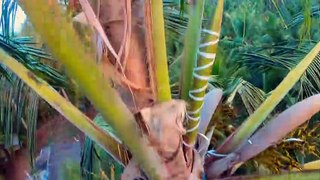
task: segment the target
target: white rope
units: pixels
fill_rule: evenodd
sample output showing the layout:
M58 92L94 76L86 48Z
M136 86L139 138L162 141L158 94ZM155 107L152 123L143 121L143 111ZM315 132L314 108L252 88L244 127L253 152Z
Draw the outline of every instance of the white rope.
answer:
M193 111L188 111L188 115L189 114L193 115L196 114L200 112L202 108L204 103L202 102L200 107L197 109Z
M215 61L210 61L210 63L206 64L205 65L194 68L194 71L198 71L206 69L212 66L214 62Z
M203 91L205 91L208 86L208 84L204 85L203 87L196 89L192 90L191 89L189 93L199 93Z
M210 59L214 59L216 55L215 53L208 53L200 51L196 52L199 53L197 54L205 58Z
M218 39L220 35L220 34L216 32L206 29L202 29L202 32L207 33L211 35L216 36Z
M205 134L199 133L197 134L200 135L202 138L206 140L206 142L209 142L209 138L208 140L207 136L203 135Z
M289 139L284 139L283 142L303 142L305 141L299 138L287 138Z
M204 76L197 74L194 70L193 75L194 77L201 80L206 81L208 81L209 80L211 76Z
M209 146L210 140L209 141L208 137L201 133L198 133L198 135L202 137L205 141L206 145L204 146L203 144L202 147L201 146L200 144L200 146L201 148L199 149L198 150L199 153L203 151L203 150L207 150L204 148L207 148Z
M203 101L204 99L204 97L197 97L191 93L189 93L189 97L195 101Z
M209 150L207 153L207 155L209 155L217 157L225 157L228 155L226 154L220 154L215 152L217 151L213 150Z
M214 45L218 43L219 39L216 39L216 40L205 43L199 45L199 48L208 47L206 46Z
M197 125L190 129L187 129L186 131L187 133L195 131L199 126L200 122L198 122Z
M202 133L198 133L198 135L199 135L206 140L207 143L209 143L209 139L203 134ZM182 141L185 146L190 148L194 148L194 145L191 145L187 143L183 140L184 141ZM200 150L198 151L199 153L200 151ZM201 150L202 151L202 148Z
M184 141L182 141L183 143L186 147L193 148L194 146L195 145L191 145L187 143Z
M195 116L189 115L188 113L186 114L187 120L198 121L200 120L200 116L193 117Z
M212 77L209 75L205 76L198 74L198 71L201 71L212 67L213 66L216 55L215 53L207 53L200 50L202 48L215 45L218 43L219 39L219 33L206 29L202 29L202 32L209 34L216 37L216 39L212 41L206 42L202 44L199 45L199 48L197 52L198 56L200 56L207 59L208 62L200 66L195 67L193 73L193 77L206 82L204 86L200 88L190 90L188 95L192 100L197 102L201 102L201 106L197 109L193 111L188 111L186 115L187 119L187 120L198 121L200 120L200 113L199 113L201 110L203 105L204 97L200 97L196 95L199 93L205 92L208 86L208 85L207 81ZM198 122L196 126L192 127L191 129L187 129L187 132L191 132L195 131L198 127L200 123ZM207 139L207 137L204 138Z

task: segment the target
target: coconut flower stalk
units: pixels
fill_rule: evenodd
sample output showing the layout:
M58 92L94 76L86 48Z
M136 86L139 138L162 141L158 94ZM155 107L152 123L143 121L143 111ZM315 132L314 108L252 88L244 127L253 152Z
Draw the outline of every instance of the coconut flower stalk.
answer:
M201 30L202 20L204 5L204 0L200 0L196 1L192 1L190 6L190 11L191 13L189 19L188 26L185 37L184 49L182 57L181 69L180 90L180 98L186 101L188 101L188 95L189 91L192 87L192 74L196 59L197 59L197 52L200 40L200 36Z
M198 129L200 121L200 113L203 105L205 93L208 85L208 81L210 77L212 71L212 67L216 56L221 26L223 11L223 6L224 2L223 0L219 0L215 13L211 21L210 29L202 29L202 33L206 33L205 40L202 44L199 45L198 53L197 51L198 57L197 64L193 71L193 85L191 90L189 90L189 101L190 107L187 112L187 118L188 122L186 140L189 145L194 145L198 133Z

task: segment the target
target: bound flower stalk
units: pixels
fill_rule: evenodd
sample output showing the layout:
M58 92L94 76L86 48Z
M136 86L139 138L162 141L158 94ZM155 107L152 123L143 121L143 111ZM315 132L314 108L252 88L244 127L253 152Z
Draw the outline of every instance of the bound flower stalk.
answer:
M190 106L188 108L186 117L188 122L187 127L187 134L185 138L187 146L194 146L196 138L198 133L198 129L200 121L200 114L203 104L204 98L208 84L208 80L210 79L213 64L216 56L221 26L223 10L223 0L219 0L218 3L215 14L212 19L210 29L202 29L202 33L206 34L205 38L205 42L199 45L199 48L197 52L197 58L198 56L197 64L193 71L193 84L192 88L188 93L189 98L188 102Z

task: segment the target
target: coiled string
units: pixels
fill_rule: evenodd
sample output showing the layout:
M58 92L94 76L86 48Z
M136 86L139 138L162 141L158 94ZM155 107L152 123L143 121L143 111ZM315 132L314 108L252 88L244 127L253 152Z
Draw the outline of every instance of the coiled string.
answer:
M211 76L209 75L201 75L199 72L206 69L211 68L214 63L215 57L216 57L216 53L209 53L201 51L201 49L205 49L209 46L213 46L217 44L219 40L219 33L205 29L203 29L202 32L206 33L215 37L216 37L215 40L207 42L204 43L199 45L199 48L197 53L198 55L198 61L202 59L203 59L207 60L202 64L204 65L198 67L199 63L197 63L197 67L195 67L193 73L193 77L201 81L205 81L205 85L204 86L197 89L193 89L189 91L189 96L191 100L198 102L202 103L201 104L198 108L192 111L188 109L186 116L188 121L197 121L197 125L189 129L187 129L187 132L191 132L196 130L198 127L200 123L200 112L202 108L203 104L204 96L198 96L196 95L202 92L203 92L207 89L208 85L208 80L209 80Z
M209 68L212 68L216 55L216 53L209 53L202 51L201 50L201 49L205 49L210 46L213 46L217 44L219 40L219 33L205 29L201 31L215 37L214 40L200 44L197 53L198 56L197 61L205 60L202 64L197 62L197 67L195 67L193 73L193 77L201 81L205 81L204 86L197 89L193 89L189 91L189 95L188 93L190 99L196 102L200 102L201 104L197 109L193 110L188 110L186 114L187 121L195 121L197 122L195 126L186 130L187 134L188 133L195 131L199 126L200 122L200 112L203 106L204 96L199 96L198 94L202 92L205 92L208 86L208 80L210 79L210 75L201 75L200 72ZM205 135L198 132L198 135L208 142L205 143L211 143L208 141L210 141ZM186 147L193 148L193 145L187 143L183 141L183 143ZM198 152L202 151L202 149L199 149Z

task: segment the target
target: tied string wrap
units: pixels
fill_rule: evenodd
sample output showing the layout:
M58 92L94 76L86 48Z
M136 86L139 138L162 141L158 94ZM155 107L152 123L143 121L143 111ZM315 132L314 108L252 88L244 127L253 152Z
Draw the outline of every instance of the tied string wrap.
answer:
M224 157L225 157L229 154L225 154L217 153L215 149L212 149L208 151L205 154L206 157L217 157L219 158ZM203 134L198 132L199 137L200 137L205 140L204 144L205 142L208 146L210 142L210 139ZM196 151L199 153L203 151L204 150L206 151L208 147L206 146L199 146L199 149ZM182 141L184 146L188 147L189 148L194 148L193 145L191 145L187 143L184 141Z
M219 33L206 29L202 29L202 32L212 36L214 37L214 40L200 44L197 53L198 56L197 61L201 61L202 59L202 65L199 65L201 64L197 62L197 66L194 69L193 74L194 80L196 79L205 82L203 87L197 88L199 89L194 89L190 90L188 95L191 100L196 102L200 102L201 104L197 109L193 110L188 110L186 114L187 121L194 121L198 123L193 127L186 130L187 134L188 133L195 131L199 126L200 122L200 112L203 106L204 96L199 96L198 94L202 92L205 92L208 86L208 80L209 80L211 76L209 75L201 75L200 72L207 69L212 68L216 55L216 53L210 53L202 51L200 50L202 49L206 50L205 49L210 46L213 46L217 44L219 40ZM203 134L198 132L197 134L201 137L207 142L205 143L210 143L208 138ZM183 141L183 143L186 147L190 148L194 148L194 146ZM198 151L198 152L202 151L201 147Z
M197 121L197 124L193 127L189 129L187 129L187 133L195 131L199 126L200 122L200 112L202 108L204 99L204 96L198 96L196 95L202 92L205 92L208 86L208 80L209 80L211 76L209 75L201 75L199 72L207 69L212 67L212 64L213 66L216 55L216 53L209 53L201 51L201 49L205 49L209 46L213 46L217 44L219 40L219 33L205 29L201 31L215 37L215 40L210 41L199 45L199 48L197 53L198 55L198 61L201 61L201 59L205 59L203 65L199 66L199 63L197 63L197 67L195 67L193 73L193 77L201 81L205 81L205 85L204 86L197 89L193 89L189 91L189 98L193 101L202 103L201 104L197 109L193 110L188 110L186 114L187 120L188 121Z

